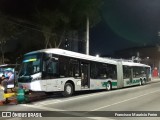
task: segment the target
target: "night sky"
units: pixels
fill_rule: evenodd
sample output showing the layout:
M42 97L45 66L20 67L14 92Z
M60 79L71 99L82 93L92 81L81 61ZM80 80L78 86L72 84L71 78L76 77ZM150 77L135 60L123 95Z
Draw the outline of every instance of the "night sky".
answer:
M91 48L90 50L91 54L110 54L117 50L125 49L126 48L144 46L152 45L156 45L160 43L160 38L158 38L158 31L160 31L160 0L105 0L103 8L102 17L102 21L95 27L91 30L90 46Z

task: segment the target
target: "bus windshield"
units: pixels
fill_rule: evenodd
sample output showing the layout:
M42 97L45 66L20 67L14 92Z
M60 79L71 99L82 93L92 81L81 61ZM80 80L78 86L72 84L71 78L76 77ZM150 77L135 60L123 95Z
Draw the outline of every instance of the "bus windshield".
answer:
M32 55L28 55L24 56L22 67L20 71L20 74L18 75L23 76L28 76L32 75L41 71L41 66L40 68L41 64L41 55L39 54L36 54Z

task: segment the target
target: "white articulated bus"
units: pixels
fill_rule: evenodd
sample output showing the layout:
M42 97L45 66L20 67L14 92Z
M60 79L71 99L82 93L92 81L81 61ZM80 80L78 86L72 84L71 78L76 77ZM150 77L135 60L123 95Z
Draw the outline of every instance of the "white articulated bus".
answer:
M48 49L40 50L28 53L24 55L22 67L19 74L18 84L31 90L32 91L43 91L47 93L54 92L62 92L64 96L70 96L76 91L89 90L93 90L104 89L108 90L130 86L139 84L139 85L143 84L149 80L149 74L150 66L138 63L118 61L110 59L91 56L74 52L69 51L61 49L55 49Z

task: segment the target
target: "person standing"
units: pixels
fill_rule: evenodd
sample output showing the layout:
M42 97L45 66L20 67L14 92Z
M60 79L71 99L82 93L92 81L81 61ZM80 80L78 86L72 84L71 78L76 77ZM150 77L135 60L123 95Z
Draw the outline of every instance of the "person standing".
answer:
M8 82L6 78L5 79L5 75L2 75L1 80L2 78L1 85L2 85L4 89L4 93L7 93L7 88Z
M7 92L7 89L8 81L5 77L5 75L2 75L1 80L2 78L1 85L3 86L4 90L4 94L8 93ZM8 98L6 98L5 101L5 103L8 103Z

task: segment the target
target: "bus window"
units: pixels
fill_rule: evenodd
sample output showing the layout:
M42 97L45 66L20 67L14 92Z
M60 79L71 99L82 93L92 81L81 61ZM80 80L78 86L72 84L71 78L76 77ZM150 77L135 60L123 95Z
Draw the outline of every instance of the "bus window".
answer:
M98 78L101 79L106 79L106 75L107 65L100 63L97 64L98 72Z
M79 71L79 61L75 59L70 59L69 64L69 76L72 77L79 77L80 76Z
M27 55L24 57L22 67L19 74L21 76L25 75L28 76L35 74L41 71L40 66L41 68L40 64L41 66L41 54L34 54L32 55Z
M146 77L146 68L142 67L133 67L133 77Z
M50 58L50 59L45 62L45 66L46 70L44 73L45 73L45 76L43 76L47 79L50 78L51 79L52 78L59 77L58 66L58 60Z
M60 77L79 77L80 76L79 69L79 61L78 60L66 57L60 56L59 63L59 64Z
M99 78L97 79L106 79L110 78L113 79L117 79L117 75L116 66L115 65L107 64L93 62L91 64L91 78L95 79Z
M90 75L92 79L96 79L98 76L98 71L96 67L96 62L91 62L91 75Z
M59 74L60 72L60 77L68 77L68 72L69 64L68 66L69 60L69 58L68 57L60 56L59 59L59 72L60 70Z
M116 79L117 79L117 72L116 65L107 64L107 72L106 70L107 74L107 78Z
M131 76L131 67L127 66L123 66L123 77L124 79L128 79L129 78L130 80Z

